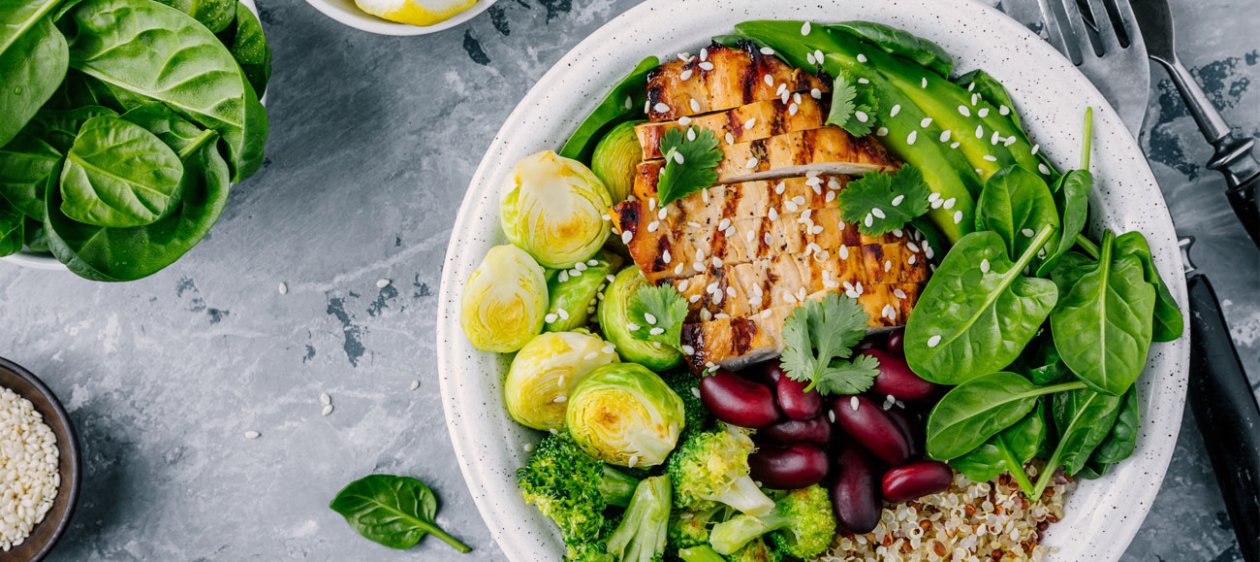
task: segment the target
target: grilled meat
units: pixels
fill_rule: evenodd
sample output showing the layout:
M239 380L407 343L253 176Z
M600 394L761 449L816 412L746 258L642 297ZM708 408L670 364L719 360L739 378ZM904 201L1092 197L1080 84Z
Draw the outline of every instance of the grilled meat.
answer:
M813 74L792 68L776 56L763 54L753 43L742 43L739 49L714 44L703 51L701 56L669 61L649 72L647 79L648 120L656 122L676 120L681 117L727 110L758 101L784 98L798 92L812 93L816 90L821 93L830 92L830 85Z
M827 105L809 94L793 93L786 104L778 99L760 101L720 112L693 117L685 117L677 121L665 122L646 122L635 127L635 131L643 151L643 160L661 158L660 143L667 131L687 127L696 127L713 131L719 140L728 144L746 143L796 131L821 128L826 118Z

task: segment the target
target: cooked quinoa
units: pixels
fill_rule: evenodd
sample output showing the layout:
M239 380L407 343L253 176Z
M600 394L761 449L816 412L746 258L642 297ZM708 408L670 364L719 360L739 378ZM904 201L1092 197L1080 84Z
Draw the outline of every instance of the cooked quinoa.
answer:
M23 542L29 535L34 526L41 522L52 505L58 491L60 480L58 471L59 457L56 436L29 401L7 388L0 387L0 549L7 551Z
M862 535L842 534L838 536L831 552L819 558L819 562L898 562L951 560L959 562L1044 560L1049 550L1040 543L1048 526L1062 519L1065 497L1076 485L1058 474L1037 503L1028 501L1011 478L1005 474L990 482L975 483L958 473L950 490L913 501L886 506L876 530ZM1029 474L1035 477L1036 467L1029 466Z

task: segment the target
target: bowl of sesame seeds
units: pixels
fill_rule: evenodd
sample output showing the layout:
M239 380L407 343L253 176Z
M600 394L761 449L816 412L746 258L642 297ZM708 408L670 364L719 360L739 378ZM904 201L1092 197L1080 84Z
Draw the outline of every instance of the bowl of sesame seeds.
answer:
M0 553L0 559L27 562L42 560L52 550L69 525L74 512L82 472L77 441L71 420L55 395L38 377L10 360L0 358Z

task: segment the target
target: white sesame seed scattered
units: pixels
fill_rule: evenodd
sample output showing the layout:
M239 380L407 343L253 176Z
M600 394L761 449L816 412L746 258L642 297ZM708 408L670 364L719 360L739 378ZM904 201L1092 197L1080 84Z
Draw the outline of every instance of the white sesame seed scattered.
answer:
M376 287L382 289L390 285L392 281L390 279L383 278L376 280Z
M1010 112L1010 108L1004 104L1003 104L999 106L999 114L1003 116L1007 116Z
M908 135L906 140L907 144L912 145L914 144L917 138L917 131L912 131Z
M810 92L811 97L812 97L816 99L821 99L822 95L822 91L821 90L817 88L813 88Z
M854 116L858 119L858 121L862 123L866 123L869 119L868 115L864 112L859 110L854 112Z
M321 412L321 416L329 416L333 411L335 407L331 404L327 404L322 407Z
M891 200L891 205L895 207L900 205L904 200L905 196L900 194L895 197Z
M641 329L641 326L633 322L627 322L626 325L627 330L632 331L637 331Z
M657 319L653 314L649 313L645 313L644 318L649 325L656 325Z
M675 275L681 275L683 271L684 265L683 263L680 263L675 266L674 271Z
M955 211L953 218L955 224L961 224L963 217L963 213L960 211Z
M659 327L655 327L651 329L650 328L649 333L651 335L660 335L665 333L664 329Z
M839 254L841 258L847 260L849 257L849 250L847 246L842 245L839 249Z
M857 396L851 396L849 404L851 409L854 411L858 411L860 406L860 402Z
M734 144L735 142L735 138L733 134L729 132L727 132L724 137L724 141L725 139L728 144Z
M689 103L690 109L694 112L700 112L700 107L701 107L697 99L692 98Z
M261 436L260 432L252 430L244 432L244 437L251 440L257 439Z
M932 124L933 120L931 117L924 117L920 122L920 127L922 128L926 128Z
M952 130L946 128L939 137L939 141L943 143L948 142L952 135Z
M800 31L801 35L809 35L811 31L811 22L807 21L803 23Z
M907 260L908 265L915 265L917 262L917 255L911 254Z
M812 66L813 65L817 64L814 54L811 52L807 54L807 64Z
M657 215L658 219L663 220L668 216L668 209L663 207L657 212Z
M413 380L409 386L409 390L413 391L417 390L420 386L420 382L417 380Z
M680 80L687 81L693 74L693 69L684 69L680 74Z
M775 51L770 47L761 47L760 52L764 55L770 56L775 54Z
M956 205L957 199L953 197L943 200L943 207L946 209L951 209Z
M752 157L746 162L745 167L748 169L752 169L757 166L759 161L756 157Z
M881 219L886 219L886 214L880 208L876 207L877 208L872 208L871 213L874 217Z
M566 309L561 308L557 308L556 311L558 315L561 320L569 320L570 316Z
M888 135L889 131L886 127L879 127L876 132L876 136L883 137Z
M990 138L990 142L993 146L1004 140L1000 133L995 130Z
M1031 238L1035 235L1035 231L1033 229L1029 228L1024 228L1020 231L1023 236Z
M693 304L697 302L701 299L701 295L699 294L695 294L688 298L689 302Z
M864 54L860 53L856 56L856 60L860 63L864 63L868 62L868 59Z
M989 154L983 155L983 159L990 162L996 162L997 160L996 156Z
M864 218L864 222L865 226L869 228L873 226L873 217L872 215L868 213Z
M757 126L757 119L758 118L754 117L744 122L744 129L750 129Z
M932 335L926 342L929 348L935 348L940 342L942 338L940 335Z
M984 130L982 125L978 125L976 129L976 133L975 134L977 139L982 139L984 135Z
M319 402L324 405L331 404L331 396L325 392L321 392L319 396Z
M1018 141L1017 137L1013 135L1013 136L1007 138L1004 143L1005 146L1009 147L1013 145Z
M1031 154L1035 156L1039 153L1040 149L1040 148L1039 144L1034 144L1031 149Z
M545 323L555 323L558 318L556 314L552 313L549 313L544 316Z
M836 418L834 410L828 410L827 414L828 418L831 423L835 423L836 419Z
M950 147L952 149L958 149L960 145L960 142L956 141L952 143L951 142Z
M788 111L790 116L795 116L799 110L799 106L795 103L789 104Z
M964 105L958 105L958 112L965 117L970 117L971 113L969 108Z
M624 244L629 244L633 238L633 234L630 230L626 230L621 234L621 238Z
M977 104L980 99L980 95L977 93L972 93L970 100L971 105L973 106L977 105Z
M670 109L668 105L662 102L658 102L653 106L653 110L658 113L666 113L670 111Z
M889 304L886 304L882 310L882 315L887 318L891 320L896 320L896 309Z
M659 221L653 221L648 224L647 229L649 233L654 233L659 229L660 223Z
M903 299L903 300L907 298L907 294L901 288L896 288L893 292L894 296L895 296L899 299Z
M1043 163L1039 163L1038 168L1039 172L1044 175L1050 175L1051 173L1050 169Z
M890 110L890 117L895 117L899 113L901 109L901 105L899 104L895 104Z
M884 270L885 272L889 272L892 268L892 264L891 260L885 260L884 265Z
M870 84L870 80L866 78L862 77L861 77L859 78L858 79L858 83L864 85L866 85Z
M920 86L921 84L921 88L926 89L928 85L928 81L926 77L923 77L922 76Z
M987 117L989 113L989 108L985 107L980 109L979 109L977 113L978 117L983 118Z
M284 282L280 282L277 287L278 293L284 295L288 293L288 285Z
M823 62L824 58L824 54L820 49L814 51L814 56L817 61L821 64Z

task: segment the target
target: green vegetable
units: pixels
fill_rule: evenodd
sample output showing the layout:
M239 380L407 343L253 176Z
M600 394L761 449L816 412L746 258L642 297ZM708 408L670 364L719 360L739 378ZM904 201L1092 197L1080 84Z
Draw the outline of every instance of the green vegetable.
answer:
M509 241L528 252L543 266L555 269L568 269L593 257L605 242L611 230L610 222L603 218L612 204L611 197L602 183L588 168L578 161L562 157L551 151L544 151L526 157L517 162L507 183L500 204L500 223Z
M975 449L949 462L952 467L976 482L990 481L1002 472L1009 472L1028 496L1034 492L1034 485L1030 482L1023 465L1036 456L1046 437L1046 426L1042 403L1038 401L1035 411L1010 427L1002 431Z
M805 390L816 390L822 394L858 394L870 388L878 371L878 360L869 355L859 355L851 360L853 347L865 337L869 316L856 299L844 298L833 292L828 292L822 299L807 301L792 311L785 321L782 333L784 348L781 356L782 366L787 376L795 381L808 383Z
M657 57L652 56L644 59L624 78L615 85L609 93L582 122L565 143L559 152L561 156L585 162L589 161L598 140L615 126L634 117L646 103L646 92L647 74L661 63Z
M982 69L975 69L955 78L954 82L972 92L977 93L990 103L999 106L999 114L1007 115L1017 127L1023 127L1018 113L1014 110L1016 106L1006 87ZM1000 110L1003 106L1008 109L1004 112Z
M53 109L46 107L40 110L24 129L22 134L40 138L52 146L61 154L65 154L70 150L84 123L92 118L100 116L117 116L117 112L107 107L99 105L85 105L75 107L71 109Z
M932 42L896 28L879 23L864 21L849 21L836 24L829 27L852 35L870 42L892 55L903 57L931 70L943 78L948 78L952 71L953 65L952 58L944 49Z
M587 326L596 305L598 295L608 282L607 278L622 261L619 255L605 251L584 263L581 270L576 269L561 271L548 280L549 307L545 316L544 330L550 332L572 331Z
M517 471L518 485L525 500L558 525L567 544L576 544L600 537L608 524L603 513L608 506L628 506L639 480L584 453L567 433L548 434L538 445L526 465Z
M175 209L180 196L178 190L184 171L180 156L156 136L140 126L115 116L98 116L85 122L68 154L61 174L62 212L68 217L82 223L106 227L124 228L150 224L166 216Z
M1028 346L1022 354L1018 363L1024 369L1031 380L1036 384L1041 385L1062 382L1073 377L1072 373L1062 361L1051 338L1047 336L1040 337Z
M591 157L591 169L607 188L614 203L625 200L631 193L638 166L642 160L642 148L635 133L635 126L643 121L636 120L621 123L612 128L597 144Z
M250 84L260 98L264 95L271 73L271 51L266 41L264 31L256 15L242 3L237 2L234 15L235 27L230 27L219 33L219 38L237 61Z
M1122 397L1104 394L1088 389L1080 389L1052 397L1052 414L1059 441L1038 479L1031 500L1036 501L1050 482L1055 471L1060 467L1071 477L1084 468L1092 453L1109 434L1121 407Z
M465 283L461 297L461 325L466 336L474 347L486 351L505 353L517 351L542 330L548 299L548 293L543 270L528 253L514 246L502 245L490 249L481 263Z
M672 285L643 285L636 290L630 301L628 312L630 321L636 325L629 330L634 338L647 342L655 342L677 349L681 349L681 332L688 313L688 303Z
M225 142L234 182L251 176L261 166L267 131L267 114L232 55L207 28L179 11L148 0L98 0L80 4L66 15L78 29L70 44L70 63L73 68L109 84L112 90L168 104L194 123L218 132Z
M1021 272L1032 260L1035 253L1053 234L1053 226L1044 226L1014 263L1008 259L1006 246L1000 235L992 232L978 232L966 236L954 246L930 280L908 321L905 336L906 359L914 372L927 380L940 384L957 384L978 376L997 371L1012 363L1036 333L1054 306L1058 295L1055 285L1049 280L1025 277Z
M684 370L680 370L660 375L662 379L683 401L685 424L680 437L680 442L685 441L691 434L712 429L714 427L715 419L710 411L701 401L699 387L701 377Z
M0 85L0 109L0 146L7 144L52 96L67 73L68 49L65 38L47 15L58 5L58 0L18 0L0 3Z
M1027 252L1036 232L1048 227L1057 231L1043 244L1054 248L1058 243L1059 218L1055 210L1054 198L1045 182L1035 174L1017 166L1012 166L998 172L988 179L978 201L976 214L977 230L995 232L1003 239L1012 260Z
M657 476L643 479L638 485L620 523L608 539L607 550L617 561L634 562L660 562L664 555L669 517L671 509L671 490L670 481L667 476Z
M28 216L25 219L25 223L23 235L26 248L31 252L44 253L50 253L47 231L42 222Z
M763 516L739 515L714 527L711 536L711 547L720 554L730 554L739 550L756 538L768 534L776 550L789 556L808 560L820 555L828 549L834 537L837 525L827 491L817 485L791 491L775 504L773 511Z
M997 372L967 381L952 389L938 402L929 415L927 425L927 453L932 458L944 461L957 458L975 449L1000 432L1014 425L1030 413L1036 405L1039 396L1084 388L1084 384L1077 382L1038 387L1020 375L1008 372Z
M633 363L613 363L594 369L574 388L567 401L566 424L575 441L589 454L612 464L630 467L648 467L662 464L675 446L686 420L682 401L657 375L641 365Z
M6 256L20 251L23 247L25 235L25 215L3 200L0 200L0 256Z
M48 143L39 138L22 133L0 149L0 194L9 205L30 217L43 219L43 192L50 176L59 169L62 153Z
M1127 391L1144 368L1152 337L1152 316L1155 304L1155 288L1145 281L1143 265L1138 257L1131 255L1117 256L1114 252L1114 235L1108 231L1104 237L1099 262L1082 264L1079 259L1062 261L1052 274L1063 296L1050 315L1050 323L1055 345L1065 364L1084 382L1098 391L1117 396Z
M639 289L648 284L636 265L630 265L617 274L605 291L603 300L599 302L597 309L601 331L607 340L615 345L618 353L623 361L637 363L659 372L667 370L681 363L682 355L679 350L657 342L648 342L636 338L632 329L629 313L630 302Z
M659 175L657 186L657 198L662 207L674 201L712 186L718 178L716 167L723 157L713 130L690 127L685 132L681 129L671 129L666 132L660 143L660 150L664 157L666 165Z
M859 89L840 73L834 80L832 92L831 106L825 123L838 126L854 136L863 136L869 134L875 121L873 117L877 111L878 107L872 88L863 88Z
M1152 340L1160 342L1174 341L1182 335L1184 327L1184 319L1177 303L1155 266L1148 243L1140 232L1132 231L1116 237L1114 251L1117 256L1136 256L1142 261L1145 281L1155 287L1156 293L1153 320Z
M1062 225L1061 235L1056 242L1047 247L1047 254L1036 272L1039 277L1046 277L1051 273L1058 262L1076 243L1077 238L1084 230L1088 217L1088 197L1092 190L1093 178L1089 168L1092 140L1092 108L1086 108L1080 167L1059 177L1052 188Z
M684 562L779 562L784 559L783 555L768 544L763 537L758 537L739 550L725 557L719 554L710 546L706 544L679 549L677 555Z
M1090 459L1090 463L1097 465L1109 465L1118 463L1128 458L1135 452L1140 422L1139 400L1136 385L1126 392L1115 422L1107 436L1095 451Z
M226 29L233 21L238 11L250 11L242 6L237 11L238 5L235 0L155 0L193 17L211 31L217 33Z
M879 172L869 173L858 179L849 182L845 189L839 192L838 199L844 222L856 225L862 232L870 236L881 236L891 231L903 228L911 221L928 212L930 208L930 193L919 170L908 163L893 173Z
M340 491L330 504L330 508L345 517L350 526L365 538L394 549L406 549L415 545L426 535L433 535L463 554L471 551L469 547L447 533L436 523L437 501L432 491L422 482L415 478L378 474L367 476L353 482Z
M727 559L723 557L707 545L698 545L679 549L677 555L685 562L727 562Z
M667 536L667 542L670 547L676 549L683 549L702 546L707 547L712 526L727 518L731 509L723 504L714 503L711 507L695 511L687 511L677 508L671 515Z
M718 503L748 514L764 515L774 507L774 502L761 491L749 475L750 469L748 458L754 447L752 440L740 429L718 429L710 431L692 433L669 459L667 470L674 487L674 504L681 509L697 511L711 509Z
M611 347L599 337L579 332L547 332L533 338L519 350L513 359L504 382L504 401L509 415L518 423L539 430L559 429L564 427L567 396L595 368L619 360Z

